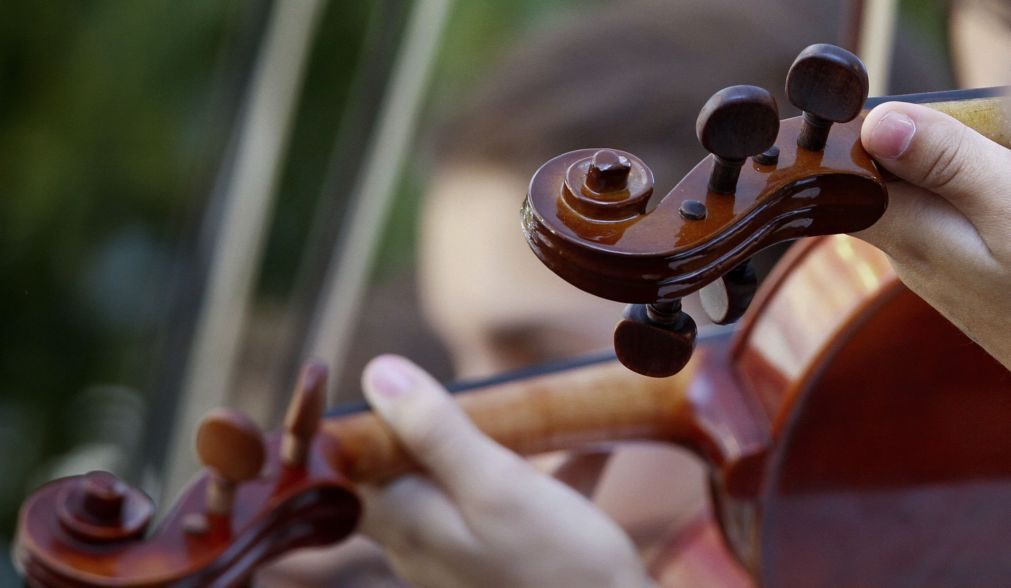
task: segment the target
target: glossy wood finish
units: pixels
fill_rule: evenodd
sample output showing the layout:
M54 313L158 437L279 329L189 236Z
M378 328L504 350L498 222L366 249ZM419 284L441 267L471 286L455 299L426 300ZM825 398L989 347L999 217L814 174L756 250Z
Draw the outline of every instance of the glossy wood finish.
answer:
M587 165L597 149L576 150L551 159L534 174L522 212L523 231L532 250L547 267L580 289L608 299L631 303L670 301L696 291L771 244L807 236L854 232L870 226L886 210L887 197L881 173L859 144L859 131L865 112L849 123L832 125L831 140L823 151L813 152L795 146L804 119L783 120L776 142L780 152L777 164L763 165L752 159L743 166L735 195L711 193L707 184L715 164L713 155L705 159L663 198L653 194L652 171L633 154L619 152L633 162L632 177L636 179L635 204L618 215L605 214L575 203L564 187L573 172ZM938 93L939 102L930 102L931 94L894 98L915 101L947 113L1005 147L1011 146L1011 99L1004 88L982 98L960 100L948 93ZM701 220L689 220L678 212L686 201L701 201L708 214ZM619 209L624 201L611 199L609 207Z
M601 219L576 210L562 194L566 171L591 157L596 150L577 150L548 161L533 177L523 212L523 227L529 244L545 265L577 287L604 298L631 303L649 303L677 299L713 281L760 250L775 243L804 236L857 231L870 225L884 212L887 202L880 172L859 145L859 121L833 126L833 139L823 152L809 152L795 146L802 119L783 120L776 143L781 150L777 165L746 164L740 175L735 196L710 192L706 187L714 164L713 156L706 158L669 193L644 212L633 214L623 220ZM677 212L684 201L689 199L703 201L709 213L704 220L687 220Z
M775 459L769 465L768 482L763 491L759 576L764 585L790 587L860 587L997 586L1011 577L1011 374L931 308L904 288L895 287L864 308L812 367L804 380L795 383L796 399L783 417Z
M779 272L757 301L731 352L742 386L760 402L772 425L772 450L763 467L763 484L754 497L755 519L744 525L726 516L727 533L762 586L953 586L998 585L1011 575L1011 388L1011 374L899 282L880 252L855 239L835 236L801 246L778 268ZM739 511L741 506L732 502L723 510Z
M311 453L307 467L295 469L284 467L278 459L279 438L275 435L268 442L268 459L262 476L237 486L230 517L207 513L206 497L211 476L203 475L184 491L173 510L150 536L109 543L87 542L70 533L53 515L65 502L66 489L77 485L79 477L60 479L37 490L21 508L15 555L29 585L40 588L87 587L151 587L172 586L227 587L243 585L258 565L282 553L305 546L330 544L347 536L356 526L362 507L355 491L318 451ZM191 525L194 519L205 523L199 526Z

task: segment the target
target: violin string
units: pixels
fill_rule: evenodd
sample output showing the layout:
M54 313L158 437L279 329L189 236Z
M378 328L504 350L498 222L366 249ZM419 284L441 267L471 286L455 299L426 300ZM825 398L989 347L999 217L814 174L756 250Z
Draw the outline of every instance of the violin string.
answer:
M461 394L485 388L591 366L606 363L617 360L615 352L611 349L575 358L549 362L529 367L514 370L488 377L455 381L445 384L446 389L453 395ZM735 330L734 325L724 327L714 327L700 330L695 342L703 343L727 340ZM356 402L341 405L328 409L324 418L332 418L370 411L368 404L363 402Z
M871 97L864 104L865 109L869 109L886 102L901 102L918 104L993 98L1011 95L1011 86L997 86L993 87L960 90L951 90L887 96Z

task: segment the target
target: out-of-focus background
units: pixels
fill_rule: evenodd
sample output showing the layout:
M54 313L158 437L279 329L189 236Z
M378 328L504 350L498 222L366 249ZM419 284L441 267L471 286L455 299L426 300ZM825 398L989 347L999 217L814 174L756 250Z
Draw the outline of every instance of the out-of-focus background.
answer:
M428 178L443 138L458 122L493 78L509 79L509 55L599 11L614 11L616 3L585 0L440 0L152 1L144 2L0 3L0 472L0 545L10 542L18 506L30 489L55 476L111 468L156 495L188 470L188 437L201 411L221 403L242 407L267 428L277 425L301 357L318 353L334 364L339 402L357 400L357 376L368 358L385 350L409 355L444 380L454 376L450 354L424 321L415 292L417 220ZM943 1L905 0L898 5L902 27L937 80L948 79ZM846 7L831 7L840 13L825 41L837 41L845 29ZM581 96L573 95L557 106L579 110ZM671 58L666 75L676 79L683 64ZM0 584L14 583L11 569L0 566ZM790 26L809 27L806 12ZM586 55L588 71L598 56Z

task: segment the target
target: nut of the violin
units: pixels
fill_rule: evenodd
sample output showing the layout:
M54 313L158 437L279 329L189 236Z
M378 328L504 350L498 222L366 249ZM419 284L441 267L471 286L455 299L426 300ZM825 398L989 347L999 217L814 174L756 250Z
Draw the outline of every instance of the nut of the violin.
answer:
M740 85L726 88L715 93L703 106L696 123L697 138L705 149L714 154L716 160L709 184L710 191L720 193L734 193L740 168L746 158L764 152L774 144L779 130L779 116L775 98L767 91L756 86Z
M284 420L284 433L282 437L280 452L282 463L289 467L298 467L305 464L312 439L317 431L324 412L328 370L325 364L316 360L308 360L303 366Z
M851 52L831 44L815 44L804 49L798 56L788 72L786 83L786 92L791 103L804 112L805 122L797 143L806 149L817 151L824 147L831 124L847 122L858 116L867 98L869 89L868 74L862 61Z
M680 303L672 308L657 309L654 305L629 305L614 332L614 346L617 357L624 366L639 374L652 377L669 377L681 371L691 358L694 348L697 331L695 321L687 314L680 310Z
M216 409L207 415L200 424L197 434L196 449L201 462L211 473L208 489L208 511L217 514L228 514L231 510L235 486L256 477L262 469L266 458L266 451L263 436L256 424L243 414L229 409Z
M740 264L724 275L704 287L699 291L701 303L704 311L713 323L723 325L734 323L741 318L748 307L756 292L758 283L757 276L749 261Z

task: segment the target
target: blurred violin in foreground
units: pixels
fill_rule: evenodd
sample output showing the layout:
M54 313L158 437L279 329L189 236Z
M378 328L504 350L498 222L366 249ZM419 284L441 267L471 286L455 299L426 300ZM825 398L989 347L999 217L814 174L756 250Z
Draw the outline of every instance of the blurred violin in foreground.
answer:
M585 291L632 304L615 331L615 354L633 373L613 361L595 361L537 376L492 382L461 396L459 401L481 430L524 455L635 439L675 443L692 450L709 465L712 503L728 548L762 586L935 586L1000 585L1011 570L1011 374L899 282L883 253L843 234L871 226L887 207L886 180L858 142L867 75L857 58L835 46L815 45L801 53L787 77L788 96L806 114L781 123L772 96L757 87L739 86L720 91L703 107L696 131L711 153L666 196L656 198L650 169L631 153L607 149L580 150L556 157L535 173L523 211L523 227L532 249L549 268ZM288 550L337 542L354 532L362 507L355 484L388 480L415 467L380 421L369 413L324 415L325 366L311 361L303 369L281 431L265 437L250 421L232 410L213 411L198 428L197 451L206 468L155 529L148 529L154 508L147 496L102 471L54 481L32 494L20 512L16 558L30 586L73 587L239 586L248 582L257 567ZM917 96L1007 145L1008 133L995 90ZM742 322L732 335L697 336L694 321L680 309L680 297L699 290L715 323ZM778 241L803 238L759 287L746 261L751 255Z

